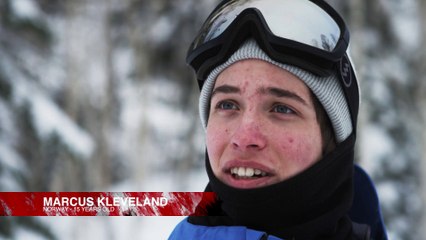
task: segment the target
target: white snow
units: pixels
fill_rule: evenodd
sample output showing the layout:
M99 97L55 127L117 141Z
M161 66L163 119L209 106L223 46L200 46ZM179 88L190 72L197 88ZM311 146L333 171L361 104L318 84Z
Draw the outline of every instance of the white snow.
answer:
M119 93L120 101L123 104L120 116L120 122L124 130L131 132L137 131L143 121L143 103L140 98L142 97L137 93L143 90L138 88L133 85L128 83L123 83L121 89Z
M422 30L420 24L422 22L420 19L421 14L419 14L420 6L420 1L411 0L397 1L381 0L381 4L386 11L393 17L390 18L394 32L394 33L398 38L401 43L401 47L406 51L413 52L413 50L420 46L422 37L421 38Z
M90 135L73 121L61 108L54 103L49 94L43 87L37 84L37 81L24 74L7 58L2 58L2 64L4 68L6 76L13 76L13 79L10 79L13 87L12 100L13 104L17 106L29 105L29 109L32 116L30 120L34 125L37 133L42 139L46 139L55 133L65 145L77 154L81 155L83 159L88 159L94 150L95 143ZM49 67L48 61L43 62L43 56L35 54L23 47L18 57L22 64L27 65L33 69L40 69L40 64L45 64ZM37 79L43 79L40 81L48 84L49 80L43 81L44 79L53 77L56 82L63 83L62 73L56 72L52 75L47 75L47 73L42 71L34 71L31 76ZM30 4L34 1L18 0L16 4ZM51 87L47 86L48 90Z
M376 69L380 69L381 70L377 73L381 75L378 79L382 79L385 81L388 79L395 81L401 84L407 83L410 79L410 77L409 77L411 73L408 66L407 67L407 62L403 61L399 56L395 55L392 55L388 57L384 57L380 59L382 61L378 61L377 65L373 65L373 66L372 70ZM386 84L386 82L383 82L383 84Z
M388 182L390 181L386 182L382 182L376 185L377 190L378 194L381 198L386 199L387 206L390 207L396 207L399 197L399 192L396 185L392 182Z
M15 15L19 17L20 18L33 18L38 16L40 12L38 6L35 4L34 0L13 0L8 2L11 4L11 8Z
M32 231L26 228L22 227L18 227L15 231L17 231L13 233L15 234L13 239L17 239L34 240L45 240L46 238L38 233Z
M179 86L172 81L168 81L165 79L153 79L143 86L145 94L149 95L144 98L145 102L144 104L146 108L144 110L146 119L150 127L154 128L160 134L168 136L177 136L188 131L191 126L188 115L179 108L175 106L175 102L179 100L180 96Z
M153 25L149 28L150 30L148 34L151 39L156 42L163 42L168 40L171 36L176 25L171 18L167 16L163 16L163 17L158 18Z
M12 150L13 146L10 145L3 141L1 145L0 143L0 158L1 160L0 165L2 165L8 169L10 169L16 171L24 171L27 169L23 161L19 155L14 151Z
M22 187L20 182L16 181L16 177L13 172L12 172L8 170L6 171L5 171L0 175L1 189L2 191L9 192L24 191L26 190Z
M106 190L108 191L113 192L132 192L136 191L147 192L165 192L163 193L172 192L203 192L208 182L208 178L206 173L204 169L199 169L197 170L193 170L188 173L184 177L172 172L163 172L159 171L153 174L147 174L146 177L138 182L136 179L131 180L131 179L118 183Z
M0 124L1 122L0 129L0 142L2 139L5 143L10 144L14 144L12 143L16 140L15 137L15 133L14 129L16 129L16 127L13 120L13 117L11 109L6 105L4 101L0 98Z
M147 119L152 127L156 129L161 133L165 135L171 135L178 136L180 133L188 131L190 126L190 122L187 115L179 109L173 109L166 105L159 104L157 105L148 107L147 112L149 112L149 115L147 115Z
M174 107L179 99L181 94L178 85L172 81L161 78L148 78L141 81L129 78L125 78L120 81L118 88L119 103L121 103L119 116L121 140L117 143L122 152L129 156L134 156L126 162L136 167L131 170L142 169L146 169L148 166L142 162L162 162L166 156L159 148L150 136L154 133L164 140L162 147L168 144L188 130L190 126L187 115L178 107ZM121 51L117 55L122 60L129 63L132 56L130 52L125 52ZM128 75L131 71L130 67L119 64L117 67L124 76Z
M53 134L57 134L63 142L77 153L82 155L83 159L88 159L94 151L95 143L89 134L78 126L59 108L52 102L43 95L35 93L31 97L31 109L34 122L35 128L42 139L46 139Z
M380 171L381 160L388 154L392 152L394 148L393 143L384 129L372 124L368 124L363 126L360 130L360 138L358 142L360 145L360 153L362 166L369 172L372 173L376 171Z

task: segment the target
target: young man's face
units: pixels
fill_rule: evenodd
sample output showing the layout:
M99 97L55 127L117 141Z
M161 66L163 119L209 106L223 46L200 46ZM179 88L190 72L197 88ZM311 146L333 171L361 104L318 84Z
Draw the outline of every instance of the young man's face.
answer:
M210 161L214 174L223 182L235 188L254 188L266 186L283 181L301 172L320 159L322 152L321 130L317 121L316 114L310 92L306 85L298 78L290 73L276 66L263 61L251 59L237 62L226 69L218 76L212 95L210 113L207 128L207 148Z

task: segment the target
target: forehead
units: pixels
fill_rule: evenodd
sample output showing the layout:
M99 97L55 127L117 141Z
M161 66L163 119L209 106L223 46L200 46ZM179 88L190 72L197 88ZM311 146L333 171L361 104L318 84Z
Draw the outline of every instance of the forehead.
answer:
M248 59L236 62L227 68L218 75L215 85L215 87L226 84L236 86L243 90L252 88L273 87L281 88L297 92L297 93L305 96L309 96L309 89L303 81L299 78L288 71L266 61L254 59Z

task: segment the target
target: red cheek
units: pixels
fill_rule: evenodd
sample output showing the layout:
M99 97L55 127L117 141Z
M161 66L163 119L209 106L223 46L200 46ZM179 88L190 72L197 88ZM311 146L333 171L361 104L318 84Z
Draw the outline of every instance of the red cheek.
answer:
M288 151L293 149L294 147L294 139L292 137L288 137L290 138L286 138L284 141L284 144L281 145L281 147L284 151L288 152Z
M299 139L292 137L288 137L284 140L284 144L282 144L282 148L285 153L288 157L294 161L300 161L301 156L303 159L304 153L307 151L304 151L304 145L303 143L299 141Z

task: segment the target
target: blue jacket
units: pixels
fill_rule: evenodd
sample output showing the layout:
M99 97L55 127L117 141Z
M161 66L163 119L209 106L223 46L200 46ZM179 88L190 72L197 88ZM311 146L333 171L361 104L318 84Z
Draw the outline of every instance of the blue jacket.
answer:
M197 239L208 240L212 239L217 240L279 240L281 239L273 236L267 236L266 233L254 230L241 226L215 226L217 227L206 226L194 225L188 222L186 218L176 226L176 227L170 236L168 240L186 240Z
M353 222L369 225L371 233L371 239L378 240L387 240L386 230L385 229L377 195L374 185L369 176L359 166L355 166L354 177L354 196L353 205L348 214ZM186 218L178 224L170 236L168 240L179 240L183 239L187 240L196 239L210 240L210 239L233 240L277 240L281 239L273 236L268 236L267 233L250 229L243 226L207 226L195 225L188 222Z

